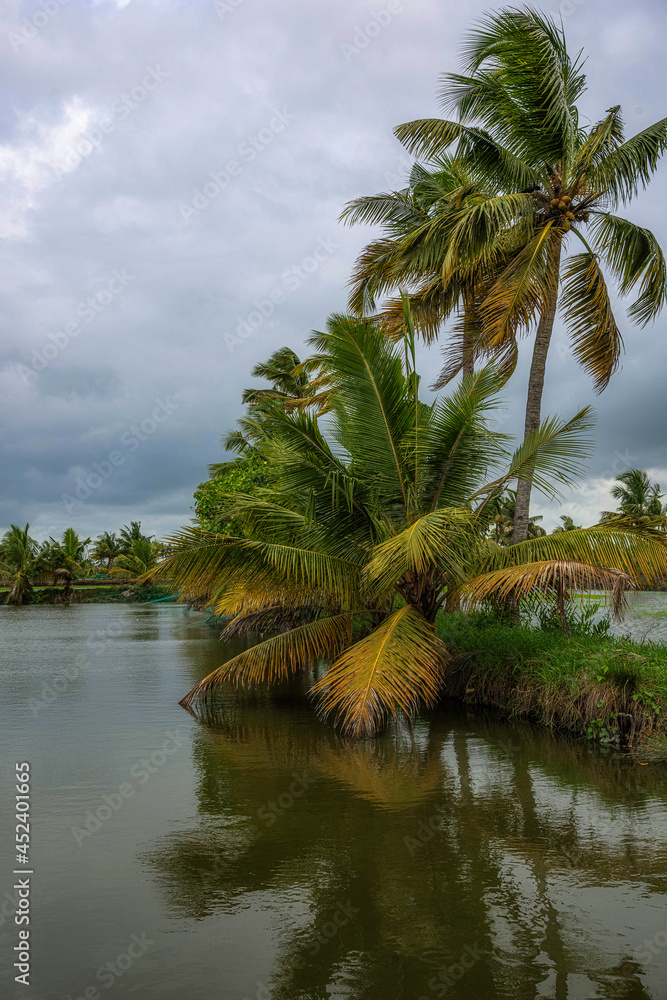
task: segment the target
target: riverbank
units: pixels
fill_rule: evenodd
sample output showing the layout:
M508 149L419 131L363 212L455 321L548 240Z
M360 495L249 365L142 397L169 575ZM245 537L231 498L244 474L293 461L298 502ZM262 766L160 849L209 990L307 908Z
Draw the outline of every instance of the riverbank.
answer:
M107 581L80 581L73 585L69 591L61 586L40 586L34 587L31 604L116 603L143 603L160 600L176 599L169 587L154 585L136 585L133 580ZM3 604L10 587L0 587L0 604Z
M564 729L604 744L615 745L640 745L667 735L665 720L667 713L667 646L655 643L641 643L615 636L575 634L569 640L562 632L502 624L484 614L440 616L438 631L454 659L447 681L445 695L470 705L494 707L510 717L531 719L545 725Z

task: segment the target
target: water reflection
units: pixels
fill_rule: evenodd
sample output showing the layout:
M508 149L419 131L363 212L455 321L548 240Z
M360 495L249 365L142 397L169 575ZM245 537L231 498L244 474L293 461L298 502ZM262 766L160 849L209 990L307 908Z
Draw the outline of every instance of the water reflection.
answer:
M659 998L651 979L661 958L648 957L642 942L660 930L667 869L664 772L617 757L605 757L542 732L452 710L419 721L414 730L396 730L375 742L349 742L316 722L307 704L264 694L230 697L221 715L199 720L193 744L199 815L192 829L162 836L143 857L173 914L194 920L251 907L268 915L276 950L271 979L254 985L252 996L294 1000L298 998L515 998Z

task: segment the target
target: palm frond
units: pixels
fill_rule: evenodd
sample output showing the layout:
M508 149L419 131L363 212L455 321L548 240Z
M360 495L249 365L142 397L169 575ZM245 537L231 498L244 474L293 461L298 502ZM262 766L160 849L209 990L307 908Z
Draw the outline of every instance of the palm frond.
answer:
M588 251L568 258L563 271L563 291L560 305L562 314L569 330L575 356L585 371L593 377L595 389L598 393L605 389L611 377L618 368L623 345L623 341L613 313L605 280L595 255Z
M481 308L482 319L488 344L492 347L500 347L508 338L513 339L519 329L527 330L533 321L545 311L557 282L557 277L553 265L554 241L559 238L553 224L549 222L538 230L500 275L490 290Z
M586 173L586 179L589 189L602 194L607 193L614 199L626 203L636 195L640 188L646 187L656 169L661 156L667 148L667 117L655 123L620 145L599 163L592 165Z
M497 550L490 550L485 557L485 565L480 568L487 571L534 562L555 560L574 561L609 569L617 569L628 575L636 585L641 587L659 582L667 577L667 540L658 533L634 531L630 528L601 525L591 528L568 531L532 539Z
M391 593L404 577L421 578L425 583L429 573L437 573L460 578L469 557L476 522L474 516L465 510L444 508L421 517L401 532L377 546L364 572L372 592L379 595Z
M519 601L534 597L543 597L572 592L589 592L602 589L610 594L612 615L621 619L626 605L625 590L637 586L632 578L622 571L569 560L552 560L531 562L495 570L480 575L461 587L459 593L463 601L470 607L490 600L502 603L510 600Z
M311 667L314 663L323 658L330 659L338 655L351 639L351 620L349 615L335 615L313 621L259 643L234 657L213 671L193 688L179 703L186 707L203 702L225 683L232 682L236 685L246 686L255 685L262 682L270 684L286 679L291 673Z
M591 224L599 248L605 262L619 283L621 295L627 295L641 279L639 296L629 309L629 316L642 327L655 318L667 300L667 267L663 253L653 233L626 220L608 213L594 213Z
M504 474L477 492L476 496L484 495L487 499L513 479L531 479L534 486L551 499L562 498L557 484L570 486L584 475L586 461L595 442L590 433L594 425L594 416L591 407L585 407L568 421L555 417L545 419L536 431L526 436L522 444L516 449Z
M448 655L445 647L430 624L416 608L406 605L382 622L371 635L357 642L338 658L312 689L312 694L320 699L320 713L325 716L333 714L345 732L372 735L382 728L388 719L404 713L410 718L423 706L433 706L441 687Z

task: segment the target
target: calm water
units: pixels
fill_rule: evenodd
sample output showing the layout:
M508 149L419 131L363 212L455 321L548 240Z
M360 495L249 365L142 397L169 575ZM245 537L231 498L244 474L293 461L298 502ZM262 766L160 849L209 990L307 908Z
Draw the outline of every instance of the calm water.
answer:
M2 667L2 899L13 883L13 762L30 760L33 776L32 987L15 985L8 957L17 940L10 896L1 918L2 996L53 1000L120 996L188 1000L433 1000L438 997L496 1000L665 999L667 995L667 769L640 766L525 726L515 727L453 709L421 719L412 734L394 732L375 742L347 743L317 721L308 702L283 695L231 698L217 723L198 722L176 704L182 695L224 657L214 631L197 615L173 606L85 606L1 609ZM48 686L62 688L51 704Z

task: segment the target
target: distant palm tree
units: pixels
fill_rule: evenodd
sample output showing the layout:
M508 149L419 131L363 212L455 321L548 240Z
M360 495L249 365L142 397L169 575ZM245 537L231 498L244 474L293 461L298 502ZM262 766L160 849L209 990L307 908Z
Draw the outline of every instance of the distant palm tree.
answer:
M115 532L113 533L106 531L98 536L95 542L95 546L93 552L93 557L101 563L106 563L106 570L110 570L114 561L123 551L123 547Z
M33 597L33 588L29 577L39 574L39 567L37 562L38 544L29 534L29 523L23 529L13 523L4 535L0 544L0 577L10 583L10 589L5 601L6 604L29 604Z
M667 508L662 501L663 497L659 484L652 482L645 471L637 469L630 469L616 477L616 486L611 489L611 496L620 503L615 512L603 511L601 515L601 522L617 521L621 519L632 522L637 528L648 527L667 527Z
M271 384L270 388L251 388L243 391L242 402L254 408L270 408L276 404L285 412L300 412L305 409L315 408L319 412L326 408L327 398L326 389L322 380L309 378L315 368L310 358L302 362L297 355L290 347L282 347L271 355L269 359L254 366L251 373L253 377L266 379Z
M142 576L155 567L162 550L162 544L144 537L132 542L131 549L117 557L112 573L119 576L134 577Z
M235 461L212 463L207 467L212 478L226 475L240 459L248 458L252 455L262 458L262 447L267 444L275 428L274 415L281 413L296 413L310 410L318 415L326 412L328 405L328 391L325 377L310 378L318 365L310 358L302 362L296 353L287 347L281 347L265 362L257 364L252 370L253 377L264 378L272 384L267 388L249 388L244 390L241 401L248 406L247 414L236 421L237 428L222 435L221 443L226 451L235 452L238 457Z
M493 503L494 515L491 527L491 535L498 545L509 545L513 542L516 499L516 490L508 489ZM543 520L543 516L530 514L528 534L529 538L536 538L546 536L546 530L539 526L539 522Z
M138 541L145 541L150 542L154 536L146 536L141 531L141 521L131 521L129 526L125 524L120 530L120 538L121 550L123 554L131 553L133 544Z
M561 515L560 519L563 523L553 529L553 534L570 531L581 530L581 526L575 524L572 517L568 515Z

